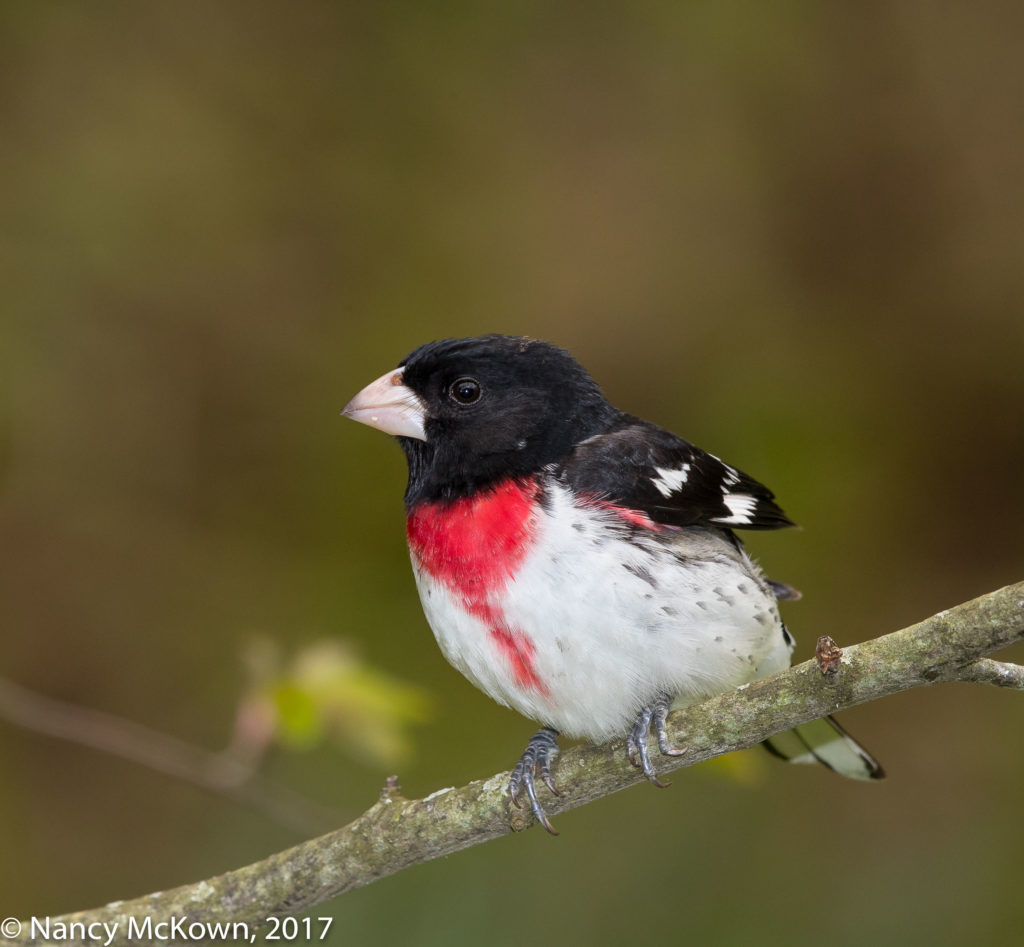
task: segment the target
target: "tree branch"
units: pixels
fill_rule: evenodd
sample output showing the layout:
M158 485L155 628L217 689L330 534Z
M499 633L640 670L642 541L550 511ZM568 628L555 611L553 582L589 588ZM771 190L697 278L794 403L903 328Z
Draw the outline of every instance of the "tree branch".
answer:
M0 718L29 730L112 754L249 805L299 833L320 832L339 822L340 813L262 778L255 773L251 763L232 752L231 747L222 751L209 751L127 719L99 710L58 700L33 691L0 676Z
M510 809L507 793L508 772L460 788L440 790L421 800L404 800L391 779L379 801L348 826L234 871L191 885L54 919L64 924L105 922L127 932L129 918L163 920L185 916L191 923L248 922L254 930L270 918L297 914L327 900L409 867L527 827L534 821L527 810ZM1022 581L950 609L907 628L844 650L833 672L825 675L813 660L670 715L669 738L688 749L684 757L658 757L658 771L666 772L756 744L775 733L840 710L921 686L950 681L981 682L1024 689L1024 667L988 660L985 656L1024 638L1024 585ZM553 816L645 780L626 760L621 741L600 746L577 746L562 753L555 774L562 796L544 801L547 811ZM21 937L8 943L37 943L26 921ZM92 942L84 938L74 939L74 928L64 944ZM166 942L142 938L137 943Z
M1024 666L982 658L962 668L956 679L960 681L972 683L985 683L1024 691Z

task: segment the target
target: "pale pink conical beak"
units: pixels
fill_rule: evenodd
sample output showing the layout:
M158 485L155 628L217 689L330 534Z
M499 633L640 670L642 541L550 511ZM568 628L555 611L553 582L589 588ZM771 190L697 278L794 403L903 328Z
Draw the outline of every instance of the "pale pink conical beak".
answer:
M341 414L346 417L393 435L425 440L425 408L419 397L403 383L402 369L398 368L382 376L365 387L346 405Z

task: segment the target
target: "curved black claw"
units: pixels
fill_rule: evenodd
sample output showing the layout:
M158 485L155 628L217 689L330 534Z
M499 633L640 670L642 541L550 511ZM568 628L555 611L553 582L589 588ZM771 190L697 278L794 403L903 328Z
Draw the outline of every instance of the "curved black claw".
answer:
M510 799L516 807L520 807L520 791L525 788L534 817L551 835L558 835L548 818L544 809L537 798L535 780L538 772L542 781L555 796L561 795L555 786L551 774L551 765L559 751L556 740L559 731L544 726L531 737L524 752L512 772L509 784Z
M660 752L665 755L681 756L687 751L673 746L669 743L666 726L666 719L673 699L667 694L661 694L648 706L642 709L627 738L627 754L632 765L640 768L651 783L660 788L664 788L669 784L660 782L651 762L647 742L653 722Z

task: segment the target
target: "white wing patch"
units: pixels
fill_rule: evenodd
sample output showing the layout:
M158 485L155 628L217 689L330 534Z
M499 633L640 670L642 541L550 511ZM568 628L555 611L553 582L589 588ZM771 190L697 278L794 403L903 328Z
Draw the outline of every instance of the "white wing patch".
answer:
M651 479L653 485L664 497L668 498L674 493L679 491L688 480L691 464L685 462L679 469L655 467L659 476Z
M727 493L729 487L734 485L740 482L740 477L738 471L733 467L723 461L715 455L711 454L709 456L720 464L725 472L722 481L723 493Z
M757 499L749 495L725 493L722 500L730 512L729 516L715 518L716 522L726 524L746 524L753 521L757 503Z

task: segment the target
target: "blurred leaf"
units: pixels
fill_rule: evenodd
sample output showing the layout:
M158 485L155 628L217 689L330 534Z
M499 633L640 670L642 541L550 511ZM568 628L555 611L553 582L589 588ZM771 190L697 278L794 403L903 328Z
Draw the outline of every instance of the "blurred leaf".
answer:
M301 748L307 747L319 741L323 734L321 714L313 694L305 691L286 679L273 691L273 706L276 711L277 736L283 742Z
M772 762L767 759L768 754L757 748L732 753L709 760L699 766L707 774L725 778L748 787L759 785L764 782L766 763Z
M258 639L250 645L245 659L253 682L239 710L238 721L266 721L271 725L267 733L236 731L236 738L249 744L271 741L296 749L307 749L329 738L359 758L369 757L380 764L393 764L407 757L411 751L410 726L427 720L430 707L428 693L364 662L348 642L322 638L303 647L287 660L269 639Z

